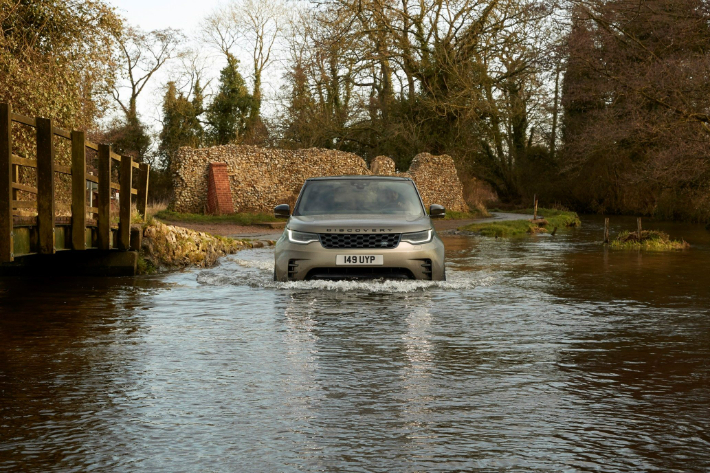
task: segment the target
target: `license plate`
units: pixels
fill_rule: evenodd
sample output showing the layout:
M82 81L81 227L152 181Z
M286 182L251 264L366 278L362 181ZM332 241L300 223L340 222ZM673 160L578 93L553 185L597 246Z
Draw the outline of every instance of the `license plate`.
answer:
M383 265L383 255L336 255L336 265L353 266L366 266Z

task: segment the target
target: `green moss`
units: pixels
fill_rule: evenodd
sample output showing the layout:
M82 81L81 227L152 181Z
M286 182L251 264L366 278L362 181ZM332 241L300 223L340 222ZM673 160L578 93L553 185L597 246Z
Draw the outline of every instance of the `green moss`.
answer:
M651 230L641 232L640 240L637 232L631 232L625 231L619 234L617 238L610 243L609 247L616 250L635 250L658 251L664 251L683 250L691 247L686 241L671 240L668 234L660 231Z
M547 227L553 228L556 227L560 228L569 227L577 227L581 226L581 222L578 216L575 212L538 207L538 217L542 216L548 223ZM518 213L530 215L533 215L535 209L523 209L511 211L511 213Z
M555 228L560 229L571 227L577 227L581 225L578 215L573 212L538 208L538 214L546 218L533 222L526 219L488 222L482 223L476 223L459 228L459 230L479 233L484 236L497 237L509 237L520 236L531 234L551 232L555 231ZM518 213L533 214L532 210L521 210L512 213Z
M219 224L252 225L259 222L269 222L278 220L272 214L260 213L241 213L222 215L209 215L199 214L181 213L165 210L154 214L157 219L170 222L184 222L212 224Z
M152 262L146 259L142 255L138 255L137 270L138 274L143 275L147 275L155 273L157 269Z
M484 236L495 237L508 237L519 236L529 234L538 231L533 229L534 225L529 220L515 220L513 221L507 221L473 224L462 227L460 230L479 233Z

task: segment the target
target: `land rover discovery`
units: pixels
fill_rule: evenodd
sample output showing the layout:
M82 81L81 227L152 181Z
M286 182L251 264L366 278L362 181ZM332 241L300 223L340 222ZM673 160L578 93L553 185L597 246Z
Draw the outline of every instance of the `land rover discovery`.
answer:
M407 178L371 176L344 176L308 179L303 186L292 213L287 203L275 207L275 216L288 218L284 233L276 243L274 279L278 281L325 279L396 279L445 280L444 247L429 218L444 217L445 209L439 205L431 205L428 216L414 181Z

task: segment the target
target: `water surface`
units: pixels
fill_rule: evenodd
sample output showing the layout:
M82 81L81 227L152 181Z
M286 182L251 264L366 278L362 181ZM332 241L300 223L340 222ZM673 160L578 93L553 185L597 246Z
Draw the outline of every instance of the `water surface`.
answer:
M153 277L116 279L0 279L0 471L449 471L473 469L515 471L708 471L710 460L710 233L697 226L654 224L694 244L690 251L675 253L608 252L600 245L601 219L585 217L582 229L546 236L510 240L469 237L446 237L449 282L350 282L274 283L271 279L273 252L268 249L246 251L224 259L218 268ZM617 218L615 230L634 227L635 221Z

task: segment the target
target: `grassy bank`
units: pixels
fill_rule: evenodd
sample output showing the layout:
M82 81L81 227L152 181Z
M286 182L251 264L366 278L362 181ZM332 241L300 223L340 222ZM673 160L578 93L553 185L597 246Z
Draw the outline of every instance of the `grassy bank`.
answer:
M250 213L241 213L222 215L211 215L184 213L180 213L167 210L161 210L154 215L156 219L172 222L184 222L208 224L229 224L247 226L262 222L268 222L277 221L273 214L261 213L256 214Z
M580 226L581 223L577 214L573 212L549 209L538 209L538 214L544 216L544 218L533 221L526 219L492 222L476 223L459 228L459 230L464 231L478 233L484 236L495 237L510 237L549 232L553 233L560 229ZM533 210L521 210L513 213L532 214Z
M572 227L578 227L582 224L578 215L574 212L538 207L538 218L542 217L543 219L547 221L550 227L554 228L555 226L559 228ZM522 214L533 215L535 209L525 209L512 211L510 213L518 213Z
M445 220L461 220L474 219L488 217L491 215L483 208L479 209L475 209L474 211L466 212L446 211Z
M671 240L668 234L660 231L648 230L650 231L641 231L641 235L640 239L637 232L623 232L614 240L609 244L610 248L618 250L635 250L658 251L685 250L691 247L686 241Z

